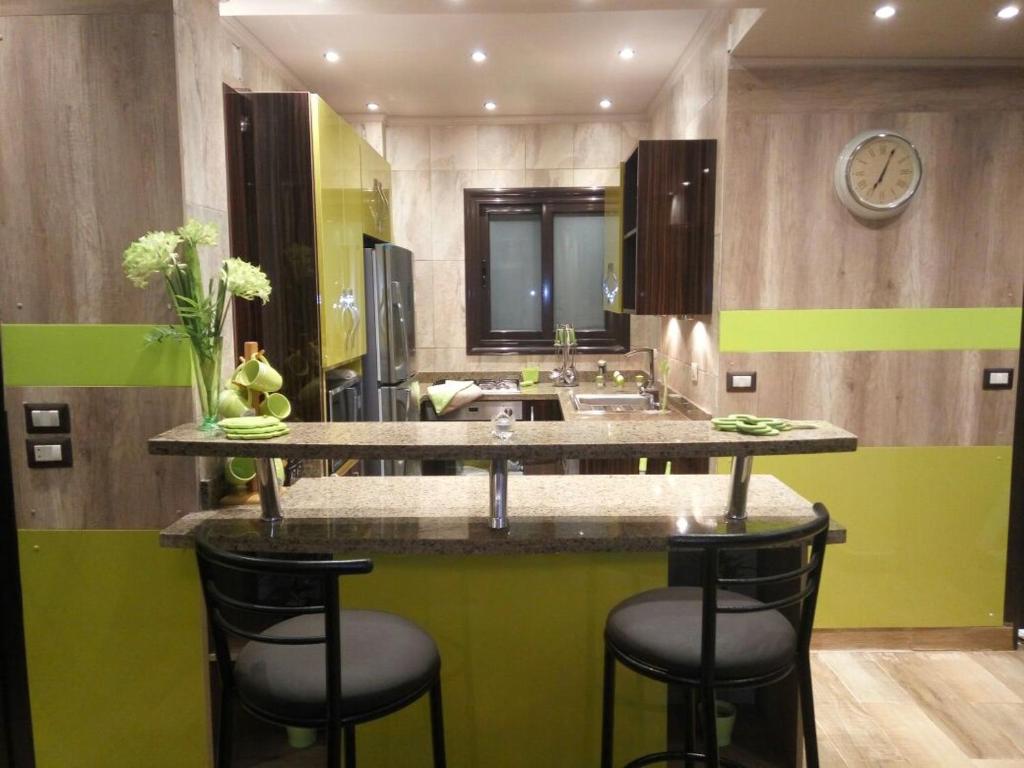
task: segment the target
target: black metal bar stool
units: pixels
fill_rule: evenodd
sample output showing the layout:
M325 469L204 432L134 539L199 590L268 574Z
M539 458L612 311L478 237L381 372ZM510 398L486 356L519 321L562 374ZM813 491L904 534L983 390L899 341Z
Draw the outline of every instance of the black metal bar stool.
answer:
M614 701L616 661L649 678L690 689L690 719L683 750L652 753L632 760L625 768L633 768L671 761L699 762L708 766L739 766L736 762L721 758L716 729L716 689L756 688L772 684L795 672L799 678L799 696L807 768L819 766L809 654L812 629L829 525L829 513L822 504L814 504L814 520L784 530L761 533L696 533L672 538L672 550L692 551L700 557L701 587L671 587L652 590L630 597L612 609L606 621L601 768L613 768ZM810 545L810 556L797 567L768 575L722 577L721 566L724 553ZM776 590L788 583L787 594L762 601L731 589ZM696 752L696 695L699 695L703 727L703 752ZM799 610L796 625L781 612L789 607Z
M225 551L210 544L202 528L196 539L197 559L222 688L217 745L217 767L229 768L232 754L232 706L236 698L248 712L275 725L305 728L326 728L328 768L356 768L355 725L389 715L429 693L433 768L446 767L440 680L440 657L433 639L414 623L391 613L340 608L339 577L369 573L374 566L370 560L309 560L264 558ZM232 662L228 641L229 635L248 641ZM271 589L274 580L304 584L305 590Z

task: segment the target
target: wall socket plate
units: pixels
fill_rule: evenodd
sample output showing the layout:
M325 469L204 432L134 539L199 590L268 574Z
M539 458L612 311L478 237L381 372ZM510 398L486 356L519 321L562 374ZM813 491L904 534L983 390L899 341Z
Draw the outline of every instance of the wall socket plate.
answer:
M66 434L71 432L69 404L63 403L24 403L25 428L28 434Z
M751 393L756 392L757 384L757 376L756 372L727 372L726 377L726 388L727 392L736 393Z
M29 468L36 469L67 468L73 466L71 437L47 438L37 437L26 439L26 449ZM51 454L56 458L50 458Z
M1013 388L1014 369L1010 368L986 368L983 372L983 383L982 385L984 390L1008 390Z

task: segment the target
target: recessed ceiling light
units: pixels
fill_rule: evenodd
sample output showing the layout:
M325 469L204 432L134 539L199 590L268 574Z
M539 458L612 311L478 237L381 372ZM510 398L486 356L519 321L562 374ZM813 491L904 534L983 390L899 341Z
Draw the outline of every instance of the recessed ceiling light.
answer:
M497 109L497 104L492 101L488 101L484 103L484 108L489 111L493 111Z
M1007 5L998 11L997 15L999 19L1008 20L1014 18L1020 13L1020 8L1016 5Z
M367 110L373 112L380 110L380 105L374 102L370 102L366 104Z
M629 60L633 59L636 55L636 50L630 47L622 48L618 53L619 57L624 60Z
M471 55L472 60L477 63L481 63L487 60L488 56L484 51L480 50L474 50Z
M609 109L613 106L611 100L604 98L599 102L599 106L603 109Z
M333 50L328 50L323 54L323 58L329 63L335 63L339 61L341 57L339 53Z
M893 17L896 13L896 8L892 5L884 5L875 10L875 16L880 19L888 19Z

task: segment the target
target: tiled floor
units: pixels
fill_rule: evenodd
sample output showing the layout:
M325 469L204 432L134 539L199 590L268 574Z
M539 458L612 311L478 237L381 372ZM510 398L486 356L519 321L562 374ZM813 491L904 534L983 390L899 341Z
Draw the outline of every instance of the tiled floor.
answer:
M921 652L821 651L813 654L813 670L822 768L1024 768L1024 652ZM286 754L269 761L245 761L254 768L302 768L323 765L322 748L316 747L303 752Z

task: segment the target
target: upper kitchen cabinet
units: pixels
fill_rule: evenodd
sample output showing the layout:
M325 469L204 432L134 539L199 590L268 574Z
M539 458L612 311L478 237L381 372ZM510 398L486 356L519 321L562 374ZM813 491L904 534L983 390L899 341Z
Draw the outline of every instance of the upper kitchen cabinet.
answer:
M321 352L323 368L328 368L364 355L366 351L366 336L361 314L365 306L361 172L361 139L353 128L344 121L320 97L312 96L310 102L313 150L313 176L316 218L317 260L320 297Z
M362 217L364 233L381 241L391 241L391 172L389 163L364 140L360 138Z
M622 177L623 173L621 165L619 186L605 188L605 213L604 217L605 239L605 267L603 272L602 289L603 307L605 311L622 313L622 295L621 286L623 233L622 224L622 208L623 194Z
M702 315L711 313L713 287L716 162L716 140L666 140L661 141L642 141L623 166L621 202L618 206L622 235L620 251L610 253L606 260L605 289L606 309L646 315Z

